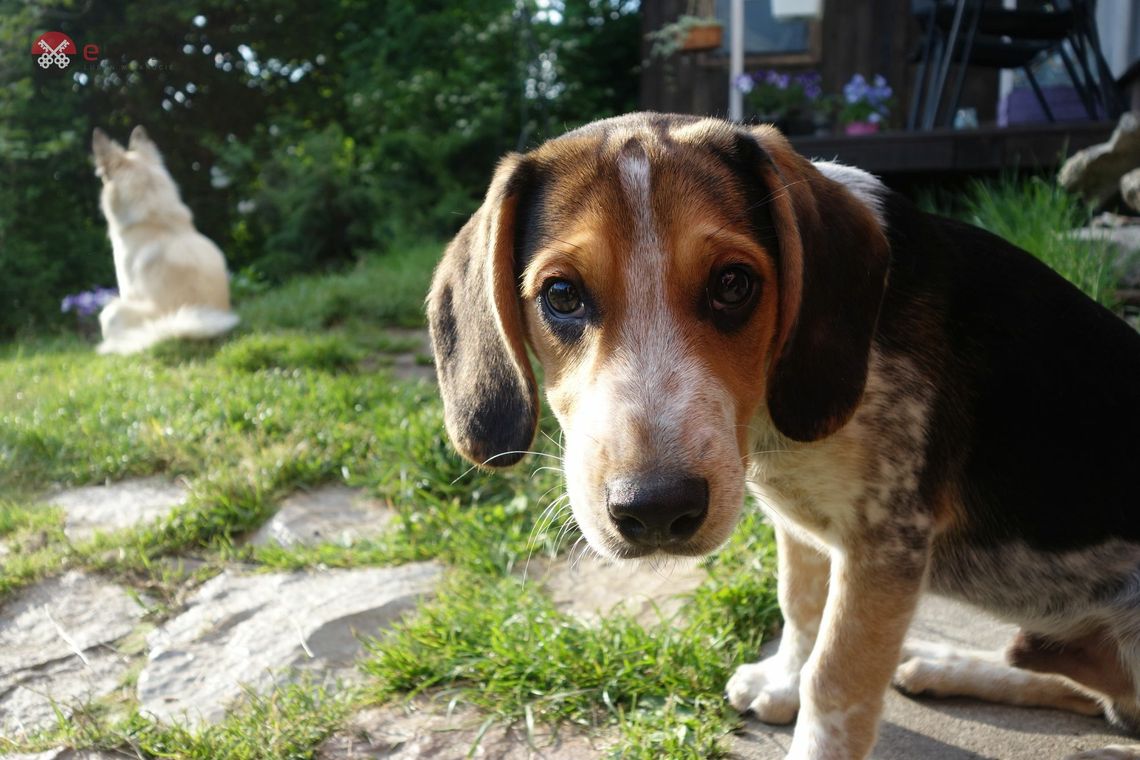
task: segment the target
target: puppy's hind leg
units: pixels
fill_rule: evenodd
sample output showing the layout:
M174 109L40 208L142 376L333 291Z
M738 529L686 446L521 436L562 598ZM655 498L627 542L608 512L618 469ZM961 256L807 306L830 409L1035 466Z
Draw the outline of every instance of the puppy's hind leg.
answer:
M1096 696L1068 679L1057 675L1034 672L1007 664L999 652L971 650L919 641L907 641L903 649L903 656L894 676L893 684L907 694L940 697L969 697L1002 704L1059 709L1086 715L1098 715L1103 711Z

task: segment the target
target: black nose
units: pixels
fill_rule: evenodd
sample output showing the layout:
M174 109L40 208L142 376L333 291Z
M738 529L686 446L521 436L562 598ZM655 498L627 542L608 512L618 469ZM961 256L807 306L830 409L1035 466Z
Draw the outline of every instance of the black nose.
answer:
M653 547L680 542L688 539L694 535L706 517L708 509L708 484L705 479L685 475L651 473L644 475L610 481L606 488L607 507L611 520L623 538L634 544Z

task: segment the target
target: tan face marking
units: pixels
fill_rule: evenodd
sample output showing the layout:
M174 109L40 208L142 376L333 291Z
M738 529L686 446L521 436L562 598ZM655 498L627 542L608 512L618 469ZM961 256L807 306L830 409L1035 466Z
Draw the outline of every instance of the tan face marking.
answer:
M731 216L733 198L708 194L711 183L693 180L697 173L723 176L720 186L732 187L726 170L709 155L673 146L664 149L650 134L611 137L605 145L558 156L559 163L597 162L594 182L580 182L591 170L583 168L567 182L557 174L544 199L545 233L522 275L523 312L529 341L544 368L547 400L563 428L566 479L574 515L593 548L615 556L639 556L653 550L625 540L607 506L607 490L616 482L666 475L703 479L708 485L708 512L699 529L687 539L660 548L671 554L701 554L712 550L727 537L742 507L749 421L764 397L764 376L777 313L775 269L769 255L743 227L741 213ZM753 273L758 296L746 320L729 332L715 325L708 302L709 278L731 264ZM543 311L543 291L554 280L570 281L586 301L588 317L571 330Z

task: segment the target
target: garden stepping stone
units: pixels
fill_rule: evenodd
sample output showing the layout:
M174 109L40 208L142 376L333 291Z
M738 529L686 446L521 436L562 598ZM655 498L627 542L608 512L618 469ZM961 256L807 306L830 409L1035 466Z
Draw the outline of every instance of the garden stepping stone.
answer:
M467 758L493 758L497 760L577 760L604 756L606 744L613 742L604 738L587 736L579 728L569 725L560 726L556 735L547 727L538 725L529 742L525 726L498 724L482 733L486 716L471 708L461 706L449 711L444 705L434 705L425 698L409 704L388 705L364 711L353 718L348 726L324 741L317 751L317 760L371 760L377 758L388 760L463 760Z
M86 540L98 532L111 532L152 522L164 517L185 502L188 494L185 487L160 477L152 477L122 481L99 486L89 486L66 490L48 498L47 503L63 508L66 513L65 533L73 541Z
M228 570L204 584L189 601L187 609L149 634L149 659L138 679L139 708L161 720L199 725L222 719L229 704L244 695L246 687L262 693L304 671L329 679L351 677L362 645L357 636L372 636L391 624L433 590L443 570L436 563L416 563L395 567L245 575Z
M334 485L293 494L284 500L276 514L257 531L250 541L256 545L275 543L287 546L296 544L307 545L329 542L349 546L363 539L375 537L383 532L395 514L378 500L371 498L359 491L340 485Z
M25 589L5 605L0 620L0 736L17 737L55 723L54 702L66 715L72 706L108 694L118 686L129 669L129 660L110 645L134 631L145 611L139 603L118 586L79 572L71 572Z
M589 624L595 624L618 607L646 627L675 616L685 604L686 596L707 579L707 571L695 562L671 562L663 566L646 563L611 563L595 558L587 558L575 563L564 557L552 560L533 559L526 570L527 576L540 583L559 609Z

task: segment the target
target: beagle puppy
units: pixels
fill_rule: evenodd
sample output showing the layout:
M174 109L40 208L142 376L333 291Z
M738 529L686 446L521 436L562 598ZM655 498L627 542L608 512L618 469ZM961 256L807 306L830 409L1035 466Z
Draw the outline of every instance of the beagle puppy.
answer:
M696 117L642 113L592 123L499 164L483 204L452 241L434 277L427 307L448 433L459 452L481 466L506 467L524 456L535 434L540 399L528 352L543 366L546 399L564 430L564 472L574 517L593 549L611 558L706 554L724 542L739 517L748 487L776 526L784 633L774 657L738 668L726 686L731 705L774 724L798 720L788 758L865 758L873 747L885 692L892 681L905 692L955 695L1097 713L1130 730L1140 726L1140 480L1140 335L1030 255L979 228L923 213L861 170L802 159L776 130ZM903 641L924 590L967 601L1023 626L1004 661Z

